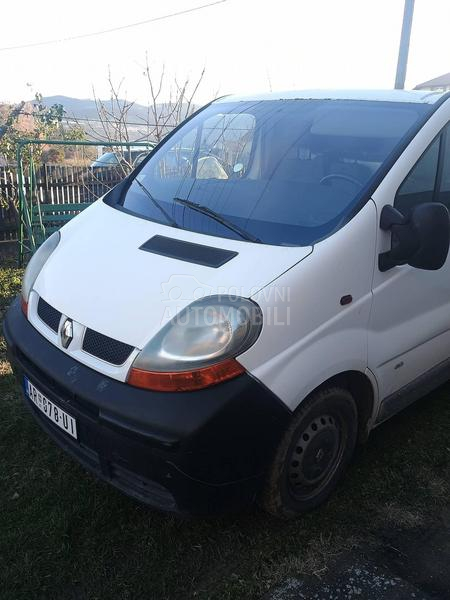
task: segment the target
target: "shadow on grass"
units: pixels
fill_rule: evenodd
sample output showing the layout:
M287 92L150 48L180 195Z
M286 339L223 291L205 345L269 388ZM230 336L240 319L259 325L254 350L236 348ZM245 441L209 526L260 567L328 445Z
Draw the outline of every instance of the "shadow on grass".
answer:
M152 511L93 478L55 446L36 425L21 399L4 356L4 343L0 340L0 567L1 600L58 599L70 600L121 599L221 599L257 598L286 576L304 573L320 575L340 552L360 545L377 544L385 528L417 528L437 521L448 496L450 404L450 385L444 386L373 432L367 445L360 448L344 480L329 502L319 509L295 521L279 522L255 508L245 513L210 519L182 519ZM21 278L18 270L0 269L0 318L8 297L18 290Z
M0 378L2 418L0 426L0 497L2 508L0 515L0 579L3 583L2 598L18 600L22 598L132 599L143 598L256 598L288 574L321 573L331 559L344 549L377 541L377 532L386 527L415 527L437 518L446 499L450 456L448 436L450 422L449 385L445 386L373 432L368 444L360 449L348 473L337 492L326 505L296 521L279 522L255 509L242 514L210 519L184 520L152 511L93 478L52 444L34 422L20 399L10 374Z

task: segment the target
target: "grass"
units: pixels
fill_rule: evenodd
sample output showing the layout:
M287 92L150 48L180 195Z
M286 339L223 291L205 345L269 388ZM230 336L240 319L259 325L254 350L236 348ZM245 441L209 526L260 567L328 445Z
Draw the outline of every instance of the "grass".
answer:
M286 577L308 573L321 577L335 558L347 549L382 544L383 532L428 526L438 521L449 495L450 453L450 385L444 386L373 432L368 444L361 448L339 489L325 506L295 521L279 522L255 509L246 513L211 519L184 520L149 510L92 477L57 448L36 425L23 403L6 359L4 341L0 340L0 596L3 600L42 599L86 600L189 599L216 600L260 598L268 589ZM0 314L20 287L20 273L15 267L0 268Z

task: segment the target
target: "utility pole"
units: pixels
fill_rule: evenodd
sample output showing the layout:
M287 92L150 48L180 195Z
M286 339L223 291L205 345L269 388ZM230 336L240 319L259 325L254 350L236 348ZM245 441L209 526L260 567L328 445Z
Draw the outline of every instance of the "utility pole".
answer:
M400 42L396 74L395 83L395 89L404 89L408 59L410 40L415 0L405 0L403 19Z

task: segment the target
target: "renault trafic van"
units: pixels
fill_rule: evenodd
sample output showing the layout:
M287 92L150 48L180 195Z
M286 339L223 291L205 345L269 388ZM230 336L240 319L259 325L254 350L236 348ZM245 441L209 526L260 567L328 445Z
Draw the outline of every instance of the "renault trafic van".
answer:
M201 109L167 136L130 176L44 242L31 259L24 275L22 295L9 307L4 326L10 357L28 405L44 431L85 467L124 492L161 510L201 514L245 506L256 500L275 516L292 517L321 503L331 494L357 447L374 427L447 379L450 373L450 264L449 260L450 148L450 95L424 92L307 92L220 98Z

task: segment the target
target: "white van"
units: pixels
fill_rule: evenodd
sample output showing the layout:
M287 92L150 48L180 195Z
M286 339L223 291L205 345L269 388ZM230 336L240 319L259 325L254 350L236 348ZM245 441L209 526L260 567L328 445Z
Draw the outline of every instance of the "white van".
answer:
M11 305L3 326L12 362L32 413L49 436L87 468L125 492L161 510L201 514L244 506L257 498L268 511L287 518L318 505L331 493L349 462L358 441L365 440L374 427L450 377L450 262L447 258L450 234L450 95L419 92L310 92L221 98L198 111L155 148L140 166L122 183L48 239L31 259L24 276L22 297Z

